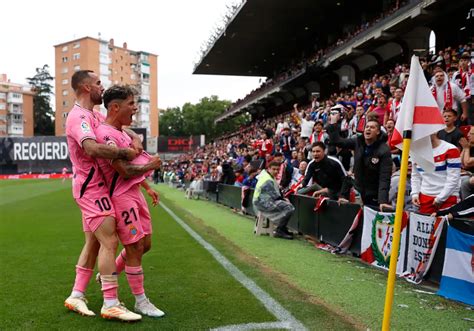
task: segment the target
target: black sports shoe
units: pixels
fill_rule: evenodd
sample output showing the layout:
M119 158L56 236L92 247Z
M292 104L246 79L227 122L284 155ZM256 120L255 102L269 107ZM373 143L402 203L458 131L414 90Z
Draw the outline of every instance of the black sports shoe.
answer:
M284 232L284 231L280 229L275 229L277 230L273 231L273 237L278 238L286 239L291 240L293 239L293 236Z
M283 232L289 235L293 236L293 233L289 231L290 230L286 227L285 227L281 229Z

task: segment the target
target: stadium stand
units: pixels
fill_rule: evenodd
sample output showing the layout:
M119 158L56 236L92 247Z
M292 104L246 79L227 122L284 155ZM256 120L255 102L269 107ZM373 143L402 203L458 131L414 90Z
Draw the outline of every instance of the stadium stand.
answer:
M382 127L383 142L389 144L409 75L409 60L412 54L419 55L425 77L431 86L436 85L433 76L437 70L444 70L449 81L461 89L465 97L458 103L454 128L463 134L457 135L462 164L461 179L463 196L473 192L474 129L469 129L474 122L474 110L471 95L474 86L474 41L472 27L473 12L468 1L451 2L445 1L382 1L375 7L366 6L363 2L295 1L289 9L286 2L277 0L271 3L260 0L249 0L234 8L233 14L202 54L201 60L196 64L194 74L252 75L269 77L258 88L234 103L216 122L222 121L244 113L251 114L251 121L235 132L230 132L192 153L182 155L166 164L165 174L179 179L182 184L193 183L196 177L204 177L204 188L208 198L250 215L256 215L250 202L256 182L255 174L280 153L286 154L278 179L282 190L297 209L288 227L332 245L341 244L360 209L361 197L358 191L352 187L348 204L342 205L330 200L326 211L315 213L319 205L314 197L297 194L298 188L305 173L305 163L312 161L311 147L313 142L322 141L328 145L327 153L342 163L350 183L354 178L354 157L351 152L335 145L327 133L330 115L339 114L339 133L341 137L359 137L369 119L376 118ZM394 207L400 152L391 145L390 150L393 163L389 203ZM436 282L440 280L445 250L441 250L436 255L428 278ZM361 255L361 231L358 227L350 251L354 254ZM474 233L473 223L455 219L452 223L469 233ZM416 210L416 206L411 205L410 187L406 193L407 210ZM431 48L430 37L436 35L436 45ZM459 119L467 108L469 118ZM439 245L445 245L445 230ZM234 175L229 175L229 169L234 170Z

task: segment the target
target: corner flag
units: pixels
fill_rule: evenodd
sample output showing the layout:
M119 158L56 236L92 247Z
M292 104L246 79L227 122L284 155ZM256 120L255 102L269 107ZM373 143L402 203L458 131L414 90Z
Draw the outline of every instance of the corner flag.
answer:
M412 56L410 69L410 73L403 101L391 142L390 144L402 150L403 133L408 130L412 131L410 155L415 162L424 170L428 172L433 172L435 168L430 137L430 135L439 131L445 128L444 121L437 104L432 94L424 75L417 56Z

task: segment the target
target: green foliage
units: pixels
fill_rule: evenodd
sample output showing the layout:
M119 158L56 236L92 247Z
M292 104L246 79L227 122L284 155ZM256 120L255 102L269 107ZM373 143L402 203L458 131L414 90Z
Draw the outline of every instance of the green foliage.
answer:
M184 131L183 126L184 120L183 115L179 106L174 108L168 108L165 112L160 113L159 124L159 129L160 135L167 136L180 136L184 135Z
M42 68L36 68L36 74L32 77L27 79L35 94L33 101L34 125L34 135L55 135L54 122L54 113L50 104L51 98L50 98L53 93L51 84L50 83L53 79L49 72L49 67L46 63Z
M231 104L229 100L219 100L217 96L203 97L198 104L185 103L182 108L178 107L168 109L160 114L160 134L166 136L173 136L206 135L206 140L210 140L220 136L226 133L232 132L236 130L242 125L246 123L246 117L242 115L216 125L214 122L217 117L226 111Z

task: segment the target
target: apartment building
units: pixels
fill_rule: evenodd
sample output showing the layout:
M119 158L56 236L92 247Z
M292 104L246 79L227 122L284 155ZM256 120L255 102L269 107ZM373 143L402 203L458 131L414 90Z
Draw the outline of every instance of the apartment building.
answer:
M34 135L33 100L34 94L29 86L19 84L10 82L6 74L0 74L0 137L10 136L11 137L28 137Z
M135 51L128 49L126 42L120 47L116 46L113 39L105 40L88 37L78 39L55 45L55 76L56 113L55 132L57 136L65 134L65 123L67 116L75 101L70 81L74 72L80 70L92 70L99 75L104 87L107 88L114 84L131 84L139 91L138 106L138 113L134 117L133 127L146 128L148 137L158 137L159 118L157 102L157 55L142 51ZM105 108L101 105L100 110L105 113Z

